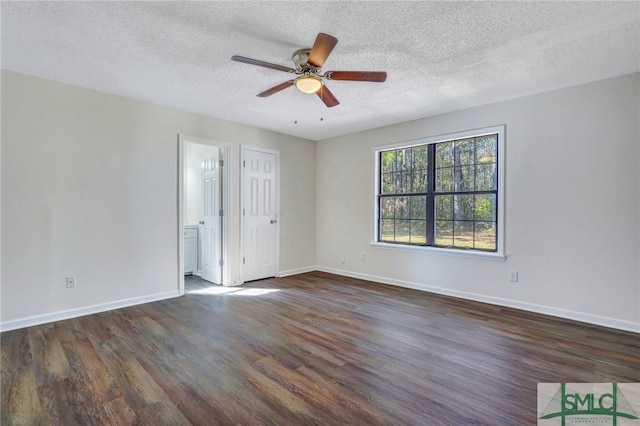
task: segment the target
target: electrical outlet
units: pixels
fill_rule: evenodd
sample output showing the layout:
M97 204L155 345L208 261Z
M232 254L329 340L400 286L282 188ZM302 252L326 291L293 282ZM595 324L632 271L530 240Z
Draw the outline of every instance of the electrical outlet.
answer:
M76 280L75 276L69 276L67 277L66 278L66 288L75 288L76 286Z
M510 278L509 278L511 282L518 282L518 271L511 271L510 274Z
M345 262L345 257L343 256L342 258L341 256L340 263L344 264Z
M364 253L362 253L361 257L361 261L366 261L366 254Z

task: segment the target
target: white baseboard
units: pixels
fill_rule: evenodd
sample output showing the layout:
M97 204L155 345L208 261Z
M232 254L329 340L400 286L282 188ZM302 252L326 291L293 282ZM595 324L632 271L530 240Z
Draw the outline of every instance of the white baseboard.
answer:
M55 312L47 314L38 315L11 320L0 323L0 331L2 332L59 321L112 310L142 304L167 299L180 296L178 289L149 295L131 298L84 307Z
M414 289L438 294L507 307L573 320L630 332L640 333L640 322L627 321L613 318L540 305L508 299L431 286L424 284L371 275L349 271L325 267L318 266L316 270L329 273L402 287Z
M306 267L293 269L289 270L281 271L277 274L277 277L283 277L300 274L315 271L320 269L316 266L308 266Z
M558 317L630 332L640 333L640 323L590 314L507 299L454 290L413 282L319 266L309 266L280 272L277 277L283 277L315 271L319 271L386 284L444 295L507 307ZM155 294L69 310L11 320L0 323L0 331L3 332L87 315L176 297L180 295L178 290L174 290Z

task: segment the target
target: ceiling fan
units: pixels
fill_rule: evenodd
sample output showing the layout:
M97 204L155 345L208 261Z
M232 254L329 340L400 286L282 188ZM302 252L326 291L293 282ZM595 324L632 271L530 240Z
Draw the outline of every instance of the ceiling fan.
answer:
M284 82L258 94L257 97L267 97L294 85L303 93L315 93L324 103L328 107L338 106L339 102L324 83L324 79L328 80L382 82L386 81L387 73L374 71L330 71L322 72L321 69L329 55L339 41L334 37L323 33L319 33L312 48L298 49L292 56L295 68L280 65L236 55L232 56L233 61L260 66L297 75L297 78Z

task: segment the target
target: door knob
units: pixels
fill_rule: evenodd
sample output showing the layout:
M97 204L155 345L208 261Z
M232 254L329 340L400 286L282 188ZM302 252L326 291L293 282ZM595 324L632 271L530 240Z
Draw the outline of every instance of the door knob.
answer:
M278 220L274 219L270 221L271 224L275 224L278 222L276 221Z

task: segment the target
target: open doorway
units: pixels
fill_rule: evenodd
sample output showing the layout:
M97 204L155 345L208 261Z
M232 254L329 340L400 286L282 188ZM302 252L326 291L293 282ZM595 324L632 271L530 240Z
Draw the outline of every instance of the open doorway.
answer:
M214 284L226 285L228 274L226 269L228 222L225 215L225 210L228 203L228 171L225 167L228 163L229 150L227 145L212 141L180 136L179 143L179 260L180 267L179 288L181 295L185 292L184 281L185 275L194 275Z

